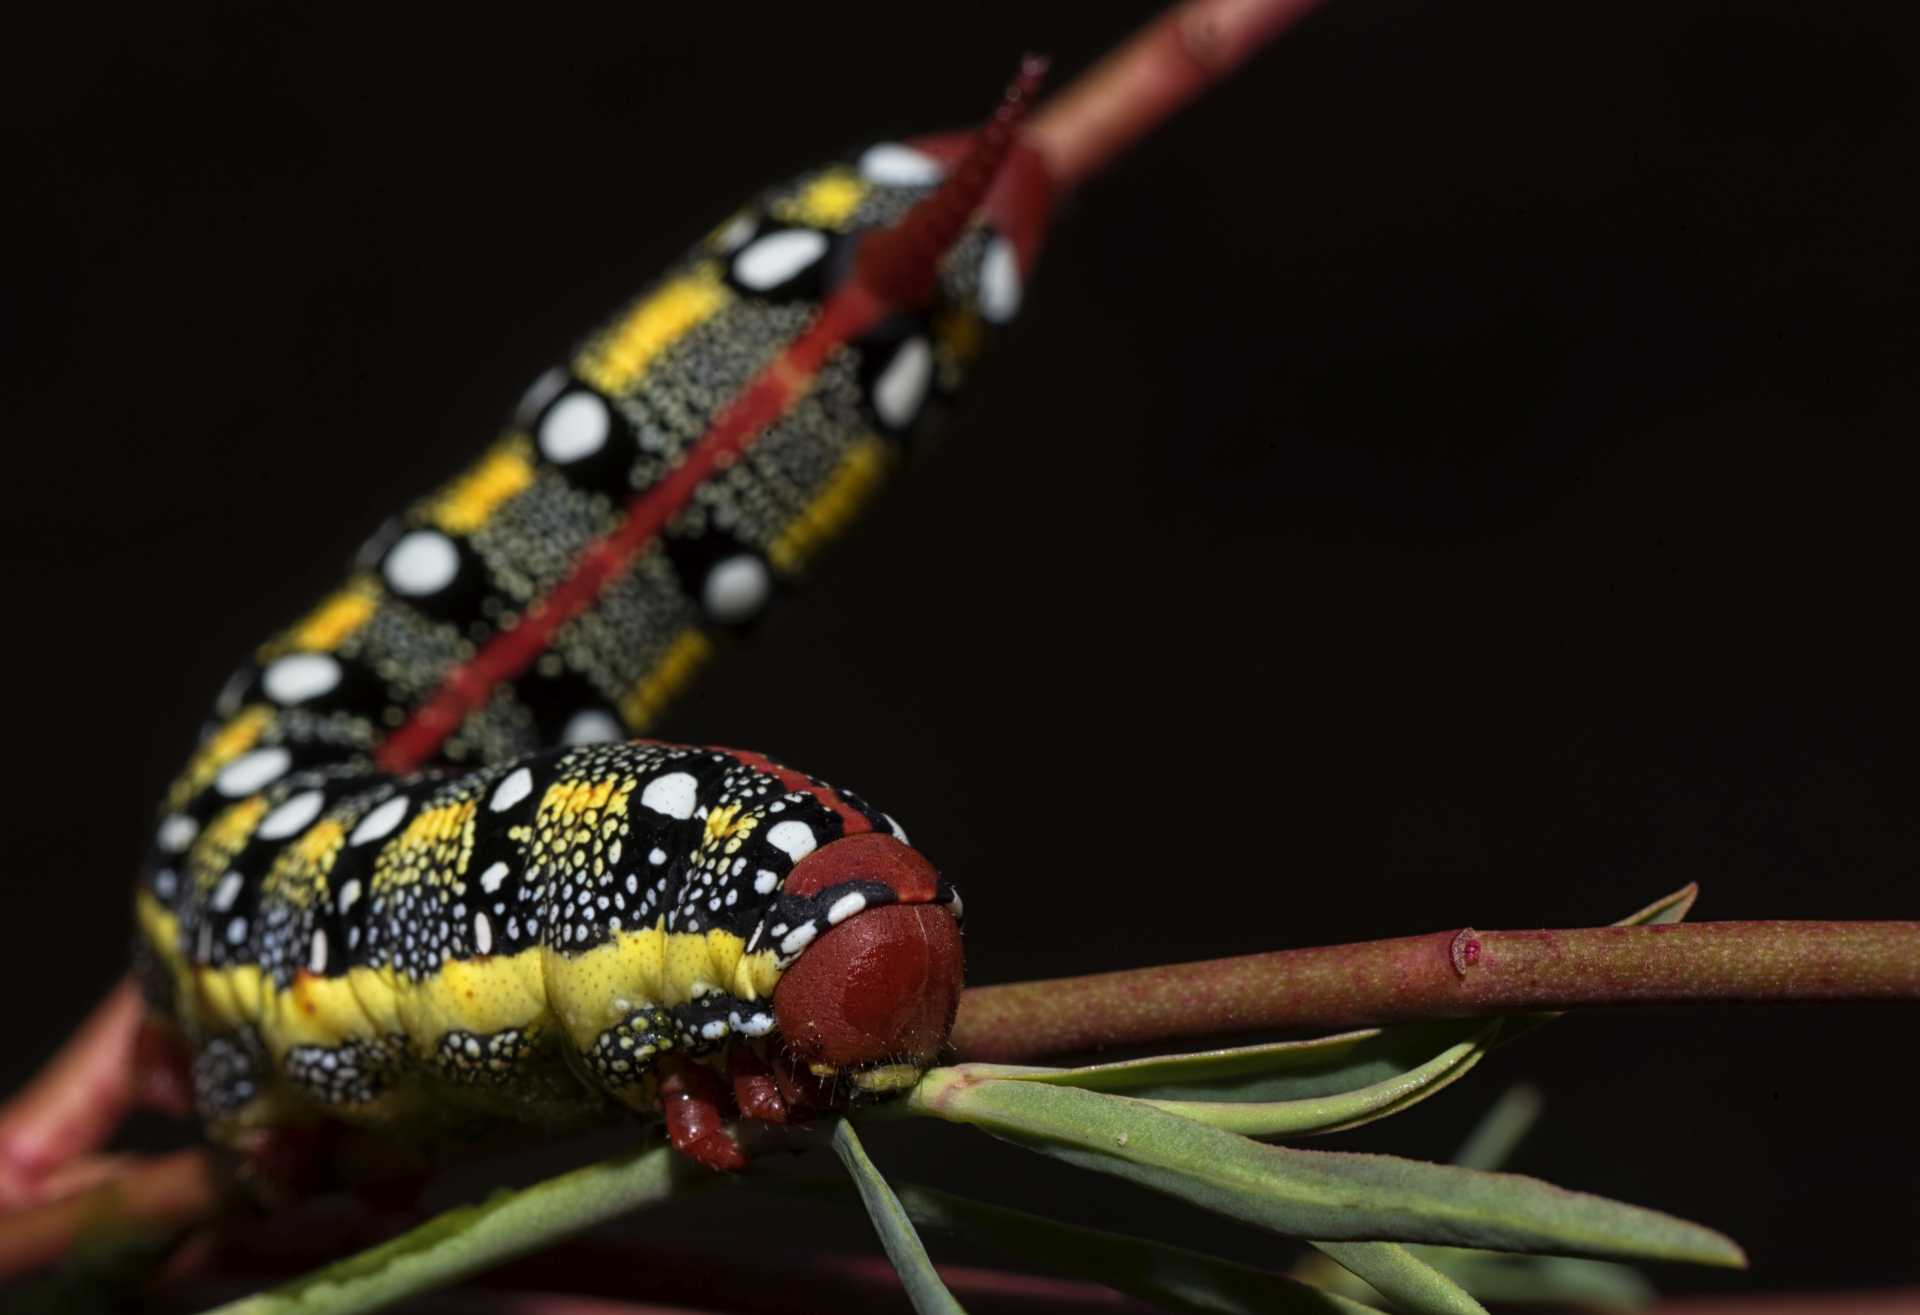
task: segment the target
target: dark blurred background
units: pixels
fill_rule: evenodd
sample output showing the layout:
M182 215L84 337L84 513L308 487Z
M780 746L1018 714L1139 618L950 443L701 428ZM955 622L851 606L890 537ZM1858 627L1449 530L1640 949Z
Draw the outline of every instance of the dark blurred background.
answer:
M1021 320L981 368L947 442L897 484L798 601L721 659L661 734L761 747L867 793L966 891L972 979L983 982L1440 929L1594 924L1698 879L1701 918L1920 916L1912 760L1912 521L1920 9L1906 3L1332 3L1090 189L1062 216ZM450 22L188 3L86 9L9 45L0 297L6 463L0 494L11 761L0 966L8 1088L31 1071L123 967L132 871L157 798L232 662L330 585L363 534L478 450L527 379L755 187L856 143L976 120L1025 49L1049 51L1064 82L1155 5L544 6ZM1833 1287L1919 1278L1911 1010L1826 1008L1589 1014L1555 1025L1409 1116L1328 1143L1444 1157L1503 1084L1537 1080L1547 1116L1516 1168L1711 1222L1753 1251L1752 1276L1663 1274L1669 1289ZM905 1175L1273 1259L1263 1240L953 1130L905 1129L875 1149Z

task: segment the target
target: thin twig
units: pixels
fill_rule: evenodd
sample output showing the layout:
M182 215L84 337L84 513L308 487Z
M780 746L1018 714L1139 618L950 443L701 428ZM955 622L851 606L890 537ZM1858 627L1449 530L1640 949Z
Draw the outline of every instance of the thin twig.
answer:
M124 980L95 1007L79 1030L27 1086L0 1108L0 1208L17 1207L44 1199L41 1181L71 1159L104 1143L136 1100L141 1075L133 1061L145 1009L131 980Z
M1761 1004L1920 1001L1920 922L1867 923L1766 921L1540 931L1458 931L972 989L963 998L952 1042L963 1059L1008 1062L1099 1047L1260 1030L1336 1027L1598 1007L1691 1004Z
M1207 89L1224 80L1257 51L1315 8L1320 0L1189 0L1164 12L1047 103L1034 118L1025 136L1045 161L1059 195L1075 189Z

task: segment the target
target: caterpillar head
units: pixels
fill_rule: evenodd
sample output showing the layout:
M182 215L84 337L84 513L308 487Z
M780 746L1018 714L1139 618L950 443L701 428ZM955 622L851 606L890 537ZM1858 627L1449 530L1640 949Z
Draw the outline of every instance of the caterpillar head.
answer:
M857 1092L880 1096L911 1086L939 1054L951 1031L963 984L963 961L956 900L941 903L938 873L917 851L890 835L863 834L842 838L811 853L792 869L785 884L789 894L808 895L848 882L879 882L894 891L898 902L874 904L833 926L808 946L783 973L773 997L776 1020L790 1052L822 1079L844 1074Z

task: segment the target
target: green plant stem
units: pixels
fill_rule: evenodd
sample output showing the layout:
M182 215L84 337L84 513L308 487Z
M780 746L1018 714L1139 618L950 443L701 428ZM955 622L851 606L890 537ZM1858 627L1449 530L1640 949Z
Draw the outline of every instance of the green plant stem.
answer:
M963 998L952 1041L963 1060L1007 1062L1110 1046L1261 1030L1350 1026L1612 1006L1920 1001L1920 922L1821 922L1763 921L1496 932L1458 931L971 989Z

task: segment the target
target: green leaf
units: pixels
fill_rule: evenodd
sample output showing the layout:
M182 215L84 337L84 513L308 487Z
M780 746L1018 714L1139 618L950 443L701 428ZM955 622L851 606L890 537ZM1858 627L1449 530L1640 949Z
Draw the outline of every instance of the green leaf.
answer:
M998 1078L1127 1093L1150 1099L1205 1099L1263 1102L1301 1100L1340 1095L1404 1078L1449 1049L1471 1041L1489 1026L1485 1018L1372 1028L1315 1039L1149 1057L1073 1068L964 1064L956 1068L971 1078Z
M851 1176L884 1248L918 1315L965 1315L964 1309L942 1282L900 1201L872 1163L850 1121L842 1117L837 1123L832 1136L833 1146Z
M1464 1168L1491 1171L1501 1168L1537 1121L1543 1101L1538 1088L1524 1083L1509 1087L1484 1114L1451 1162Z
M574 1170L516 1192L502 1190L482 1203L449 1210L400 1236L276 1288L222 1306L206 1315L341 1315L374 1310L405 1297L432 1290L544 1246L560 1238L695 1186L725 1180L703 1170L691 1170L665 1146Z
M1315 1242L1316 1247L1389 1301L1395 1310L1411 1315L1488 1315L1484 1307L1473 1296L1445 1274L1413 1253L1409 1248L1386 1242Z
M1382 1156L1309 1151L1265 1145L1166 1113L1141 1101L1041 1083L966 1080L952 1070L935 1070L907 1097L915 1112L976 1125L1072 1164L1129 1179L1233 1217L1300 1237L1329 1240L1387 1240L1734 1265L1745 1264L1740 1248L1721 1234L1677 1218L1513 1175L1485 1173Z
M1443 1089L1471 1069L1489 1049L1501 1026L1497 1020L1481 1028L1474 1038L1453 1046L1404 1075L1347 1093L1317 1098L1254 1103L1211 1101L1147 1101L1156 1108L1223 1130L1251 1137L1321 1134L1355 1127L1405 1110Z
M1699 888L1697 883L1690 883L1684 887L1615 922L1614 926L1631 926L1679 923L1684 920L1698 898Z
M1602 1311L1637 1311L1651 1304L1656 1294L1651 1284L1635 1270L1617 1263L1568 1257L1507 1255L1472 1249L1420 1246L1409 1249L1481 1298L1494 1302L1529 1306L1555 1304Z
M1167 1310L1215 1315L1374 1315L1369 1307L1282 1276L1158 1242L1056 1221L1005 1207L978 1202L921 1186L904 1186L898 1193L903 1206L919 1226L953 1231L1057 1272L1085 1278Z

